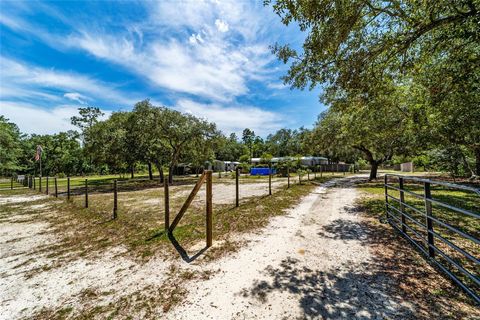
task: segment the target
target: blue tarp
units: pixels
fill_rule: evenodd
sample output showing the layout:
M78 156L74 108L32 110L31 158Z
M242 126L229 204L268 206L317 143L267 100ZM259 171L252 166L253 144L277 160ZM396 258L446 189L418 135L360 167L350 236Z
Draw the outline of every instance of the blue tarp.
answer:
M269 175L269 168L251 168L250 170L250 174L253 175ZM276 174L276 169L272 168L272 174Z

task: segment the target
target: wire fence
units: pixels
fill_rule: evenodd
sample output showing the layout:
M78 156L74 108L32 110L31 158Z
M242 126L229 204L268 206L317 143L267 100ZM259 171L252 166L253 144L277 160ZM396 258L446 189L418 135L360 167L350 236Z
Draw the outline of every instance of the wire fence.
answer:
M15 178L0 180L0 190L15 190L28 189L69 201L86 208L90 207L98 202L98 207L111 212L113 219L117 218L120 212L119 203L123 193L151 190L158 190L165 193L163 177L157 175L152 177L140 178L92 177L93 178L71 177L62 178L56 177L43 177L26 175ZM230 187L232 197L232 204L238 207L243 199L247 199L253 196L271 195L275 191L283 186L287 188L296 183L300 184L305 181L315 179L326 175L345 174L351 169L350 165L320 165L295 172L287 172L275 174L271 167L268 175L254 176L247 173L241 173L239 166L235 171L225 172L218 171L213 174L215 178L214 182L228 185L219 192L226 193ZM183 186L190 186L196 183L198 175L174 176L173 182L168 185L178 189L170 189L175 194ZM155 203L154 200L166 195L161 193L144 192L137 195L146 198L145 202ZM257 184L247 190L243 190L242 185ZM126 202L134 202L131 198L126 196L122 199ZM231 188L231 184L235 184L235 191ZM169 178L165 174L165 179Z

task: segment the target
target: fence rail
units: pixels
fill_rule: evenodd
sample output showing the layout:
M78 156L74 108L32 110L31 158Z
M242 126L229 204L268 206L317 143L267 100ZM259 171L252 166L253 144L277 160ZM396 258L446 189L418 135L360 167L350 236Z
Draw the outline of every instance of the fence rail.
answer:
M480 230L474 230L475 235L465 228L480 225L480 206L473 205L474 210L460 207L432 196L432 191L454 194L459 192L466 193L480 204L480 190L472 187L415 177L387 174L384 179L385 195L385 209L388 222L417 248L435 265L446 275L469 295L476 303L480 305L480 279L478 274L480 269L480 241L477 234ZM423 189L421 194L411 189ZM418 208L421 203L423 209Z

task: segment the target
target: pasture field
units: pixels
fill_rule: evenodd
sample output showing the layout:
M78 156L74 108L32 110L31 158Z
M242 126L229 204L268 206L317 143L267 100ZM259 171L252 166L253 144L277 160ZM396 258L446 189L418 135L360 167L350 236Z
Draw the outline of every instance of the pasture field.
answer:
M90 318L126 313L133 311L148 314L159 306L166 312L172 306L182 300L188 280L211 276L202 272L196 273L189 269L182 269L179 259L191 263L197 260L203 263L212 262L223 256L233 254L243 246L242 233L256 232L268 224L270 218L283 214L320 183L329 180L331 176L319 178L314 181L303 181L302 185L292 178L291 187L287 188L286 178L272 178L272 196L268 196L268 177L242 177L240 184L240 206L235 208L235 179L230 175L224 175L220 178L215 173L213 185L213 247L205 250L205 185L199 192L171 237L164 232L164 190L159 181L131 180L118 185L118 219L112 220L113 202L112 190L104 190L89 186L89 208L84 208L84 195L80 186L73 189L71 200L67 201L65 194L60 193L58 198L30 189L4 190L0 192L0 224L4 226L0 236L3 264L0 273L10 280L0 286L5 295L17 296L26 302L27 307L12 304L6 307L13 317L62 318L73 315ZM193 187L196 176L178 178L170 188L170 222L174 218ZM24 292L22 288L42 281L45 277L67 282L62 285L52 284L51 290L44 298L32 297L31 294L41 294L32 289ZM65 302L67 308L48 303L54 296L61 300L63 295L73 296L76 304ZM143 277L135 286L116 283L116 277L126 279ZM143 301L125 303L126 293L141 296ZM79 272L94 280L79 283L75 276ZM149 281L162 277L161 294L157 292L159 284L151 285ZM98 302L93 306L87 303L88 298ZM157 273L151 263L159 264ZM65 287L70 288L68 294L62 291ZM104 178L91 181L106 182ZM107 282L104 288L97 284ZM25 296L18 295L19 289Z

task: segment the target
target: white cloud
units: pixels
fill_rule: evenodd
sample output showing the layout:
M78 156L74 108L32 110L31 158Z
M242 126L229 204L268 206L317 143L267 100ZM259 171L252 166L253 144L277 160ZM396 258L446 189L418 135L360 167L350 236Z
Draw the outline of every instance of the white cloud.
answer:
M284 126L285 120L280 114L273 112L264 110L260 108L251 106L225 106L218 104L205 104L199 103L186 99L182 99L177 102L174 108L179 111L191 114L217 124L218 128L227 134L234 132L240 136L244 128L249 128L255 131L256 135L264 136Z
M279 90L288 88L287 86L282 83L277 83L271 82L267 84L267 87L271 89L274 89Z
M23 93L23 97L32 96L32 92L43 92L46 90L53 90L72 91L82 95L84 97L89 96L93 97L95 101L102 100L106 100L131 106L140 99L134 99L127 97L120 91L107 84L87 76L80 74L61 71L33 66L12 60L4 57L0 57L0 66L2 71L0 75L0 99L13 98L22 98L21 96L11 97L15 92L19 93ZM44 98L52 97L52 100L56 100L52 94L48 94L43 93Z
M215 25L220 32L227 32L229 29L229 24L219 19L218 19L216 20L215 21Z
M18 18L14 17L8 16L4 13L0 12L0 24L1 24L11 29L17 30L21 30L26 28L26 23L22 20Z
M78 110L76 106L62 105L49 109L45 109L32 105L20 102L4 101L0 101L0 114L7 118L12 122L17 124L22 132L32 134L51 134L76 129L70 122L70 118L75 115L78 115ZM106 118L112 112L103 110Z
M71 34L64 42L65 46L84 50L97 57L117 64L140 75L151 81L154 85L177 92L190 94L217 101L231 101L238 97L249 93L249 81L270 79L277 76L270 64L276 60L268 48L272 41L269 23L270 16L266 17L259 10L256 4L233 1L220 2L210 1L185 1L177 2L163 1L145 4L151 6L148 11L150 15L143 24L139 24L114 34L107 32L101 27L80 28L78 32ZM269 40L262 40L266 34L270 36ZM269 8L259 7L267 12ZM143 37L147 32L150 37Z
M81 104L86 104L85 100L88 100L88 98L79 93L75 92L68 92L70 93L65 93L63 96L68 99L74 101L75 101Z

